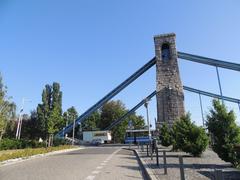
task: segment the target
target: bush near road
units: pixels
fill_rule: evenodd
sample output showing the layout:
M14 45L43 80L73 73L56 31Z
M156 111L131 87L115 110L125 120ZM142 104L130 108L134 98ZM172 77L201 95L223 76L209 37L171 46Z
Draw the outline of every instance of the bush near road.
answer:
M38 148L47 146L44 144L46 143L41 143L35 140L24 140L8 139L7 138L0 141L0 150L4 150L17 149L34 148Z
M9 139L5 138L0 141L0 151L3 150L21 149L30 148L37 148L46 147L46 142L39 142L35 140L25 140L23 139L19 140L13 139ZM66 145L67 143L65 139L61 139L55 138L53 146L55 146Z
M160 129L160 134L159 138L162 145L167 147L173 144L173 140L172 129L169 127L168 127L167 123L164 123Z
M175 150L179 149L183 151L191 154L196 157L201 155L206 149L208 145L209 141L208 137L205 131L202 127L199 127L192 123L190 118L190 114L188 113L175 122L173 126L173 149Z
M233 111L228 111L225 105L223 104L218 100L213 100L213 107L210 111L209 115L207 117L207 127L208 129L211 134L212 140L212 146L213 150L217 153L220 158L225 161L230 162L236 167L240 167L240 148L236 148L240 143L240 129L238 125L237 127L236 121L236 117Z
M72 146L68 145L64 145L62 146L53 147L45 148L34 148L36 149L29 148L25 149L13 150L0 151L0 162L3 161L11 159L22 158L23 158L39 154L43 154L48 153L54 151L56 151L66 149L75 148Z

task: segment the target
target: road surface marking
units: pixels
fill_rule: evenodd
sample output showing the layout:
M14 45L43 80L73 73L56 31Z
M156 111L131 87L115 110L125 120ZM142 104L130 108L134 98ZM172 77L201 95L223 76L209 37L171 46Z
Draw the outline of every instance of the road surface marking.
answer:
M88 180L92 180L96 177L94 176L89 176L85 179Z
M111 161L109 160L117 153L122 149L119 149L114 152L109 156L108 157L105 161L102 161L104 162L100 164L101 166L96 167L96 170L91 172L93 173L91 174L95 174L95 175L100 173L102 171L97 171L104 168L102 167L107 165L105 164L109 162L107 161ZM91 175L89 176L84 180L92 180L96 177Z
M101 172L99 171L93 171L92 174L99 174Z

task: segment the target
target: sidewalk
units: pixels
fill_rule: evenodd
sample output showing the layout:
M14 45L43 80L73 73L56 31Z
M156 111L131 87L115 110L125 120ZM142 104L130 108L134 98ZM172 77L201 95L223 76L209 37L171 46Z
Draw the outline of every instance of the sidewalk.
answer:
M145 167L148 167L148 171L151 175L151 179L172 180L176 180L180 179L180 174L179 155L183 156L184 171L186 180L205 180L214 179L215 175L215 169L223 171L224 180L240 180L240 171L236 169L231 167L231 164L221 160L212 150L208 149L203 153L202 157L198 158L193 157L190 155L183 152L170 152L170 149L164 148L159 146L159 166L157 166L156 161L156 154L153 155L153 160L149 157L147 157L146 146L143 152L140 148L134 147L134 148L141 160ZM167 175L164 175L163 151L166 151L167 167Z

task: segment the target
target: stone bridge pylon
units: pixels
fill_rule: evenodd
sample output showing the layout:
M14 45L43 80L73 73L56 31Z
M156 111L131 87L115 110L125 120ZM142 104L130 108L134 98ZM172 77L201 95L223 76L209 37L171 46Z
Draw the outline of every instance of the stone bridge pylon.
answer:
M170 34L159 35L154 37L155 50L156 60L156 75L157 107L157 122L156 127L158 130L165 121L169 126L172 126L173 122L177 119L184 114L185 110L184 109L184 97L183 88L179 72L177 57L177 53L175 39L176 35L172 33Z

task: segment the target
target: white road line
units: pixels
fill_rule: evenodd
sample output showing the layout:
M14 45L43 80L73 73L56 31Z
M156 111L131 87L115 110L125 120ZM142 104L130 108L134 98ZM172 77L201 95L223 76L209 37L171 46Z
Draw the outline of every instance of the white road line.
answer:
M98 174L102 171L97 171L104 168L102 167L107 165L105 164L109 162L107 161L111 161L109 160L117 153L122 149L119 149L117 150L110 155L105 161L102 161L104 162L100 164L101 166L96 167L96 170L91 172L93 173L91 174ZM92 180L96 177L91 175L86 178L84 179L87 180Z
M92 180L96 177L94 176L89 176L85 179L88 180Z
M104 167L101 166L99 166L95 169L102 169Z
M110 159L122 149L119 149L117 150L110 155L106 160L107 161L112 160Z
M92 174L99 174L101 172L99 171L93 171Z

